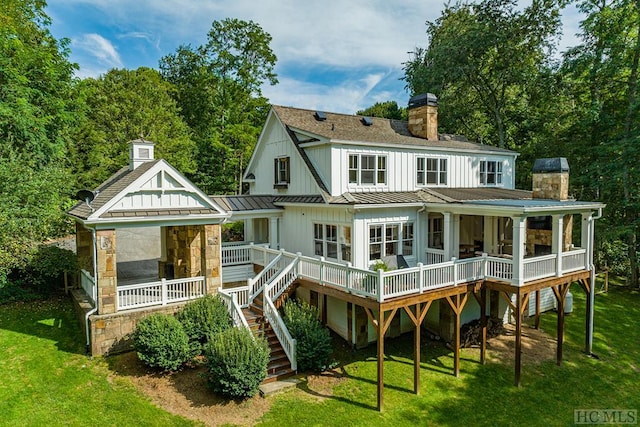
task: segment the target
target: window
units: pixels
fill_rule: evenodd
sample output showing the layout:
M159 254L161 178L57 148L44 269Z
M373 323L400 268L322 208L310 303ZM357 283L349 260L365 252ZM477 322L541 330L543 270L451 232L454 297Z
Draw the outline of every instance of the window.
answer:
M358 154L349 155L349 167L348 172L350 184L369 185L373 185L386 184L387 171L386 162L386 156Z
M425 158L419 157L417 160L416 171L417 169L416 180L418 185L447 185L447 159L431 158Z
M443 237L444 223L444 218L442 214L436 214L429 214L428 244L429 248L438 249L444 249Z
M323 224L314 224L314 254L319 256L346 261L351 261L351 227L345 226L339 227L335 225ZM340 229L341 235L337 235ZM341 242L339 251L339 241Z
M280 157L275 159L274 160L274 188L287 188L290 181L290 157Z
M386 256L395 255L403 255L408 256L413 255L413 223L400 223L395 224L371 225L369 229L370 238L369 247L369 260L376 260Z
M502 162L496 161L480 161L480 183L483 185L502 185Z

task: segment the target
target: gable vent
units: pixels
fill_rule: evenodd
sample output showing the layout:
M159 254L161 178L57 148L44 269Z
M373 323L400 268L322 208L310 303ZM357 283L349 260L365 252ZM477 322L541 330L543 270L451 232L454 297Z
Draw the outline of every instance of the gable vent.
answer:
M316 111L314 114L315 119L318 121L324 121L326 120L326 116L325 112L321 111Z
M373 123L372 119L369 117L363 117L361 120L362 124L366 126L371 126Z

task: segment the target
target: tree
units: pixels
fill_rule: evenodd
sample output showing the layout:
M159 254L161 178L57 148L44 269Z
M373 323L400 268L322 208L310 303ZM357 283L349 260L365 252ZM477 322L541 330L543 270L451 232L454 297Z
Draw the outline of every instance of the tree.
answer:
M241 175L251 154L267 112L267 101L261 95L261 86L266 83L277 84L277 78L274 69L277 58L270 48L271 36L256 23L233 19L227 19L220 21L214 21L208 34L207 43L197 48L182 45L175 53L163 57L160 62L160 69L165 79L176 85L178 90L175 96L185 120L193 130L197 148L197 171L193 176L195 183L209 193L240 193L242 188Z
M573 113L576 119L570 131L575 141L573 152L581 175L578 183L586 197L604 200L608 205L600 235L609 241L625 242L629 264L629 283L634 286L639 285L638 248L640 217L640 171L636 165L640 152L638 145L640 138L638 103L638 70L640 58L640 2L629 0L588 0L579 3L578 8L587 16L581 23L581 44L567 52L564 58L562 72L571 89L572 100L575 106Z
M399 108L396 101L388 101L384 102L377 102L372 106L360 111L356 112L357 115L386 118L389 119L403 120L407 120L407 112L405 108Z
M141 137L156 143L156 157L163 157L183 173L195 173L195 145L191 137L191 131L181 117L176 103L172 96L175 89L173 85L163 79L158 71L142 67L136 70L111 70L106 74L96 79L89 78L82 81L76 90L84 105L83 120L76 130L73 154L74 171L81 187L93 188L128 163L128 141Z
M485 0L474 4L458 2L452 6L446 6L441 16L436 21L427 23L428 47L415 49L411 60L405 64L405 79L409 90L413 93L434 92L439 98L440 109L439 116L444 129L452 133L463 133L481 142L505 148L513 148L519 143L514 137L518 123L513 119L527 107L528 86L535 80L553 46L560 30L559 5L555 0L534 0L530 6L520 11L515 0Z
M68 61L68 40L55 40L48 30L50 20L44 11L45 2L34 0L3 0L0 4L0 287L4 286L11 270L24 268L37 244L47 237L54 237L67 230L63 209L69 205L68 193L73 182L66 169L67 148L70 140L70 130L74 120L75 103L70 96L73 82L72 75L75 65Z

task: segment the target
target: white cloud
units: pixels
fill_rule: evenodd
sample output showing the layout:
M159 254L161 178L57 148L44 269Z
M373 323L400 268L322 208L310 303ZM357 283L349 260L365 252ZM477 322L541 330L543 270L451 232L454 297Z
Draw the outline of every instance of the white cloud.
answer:
M95 33L91 33L89 34L84 34L80 37L72 40L72 47L81 50L86 54L93 57L101 65L107 68L123 68L123 63L116 49L111 42L100 35Z

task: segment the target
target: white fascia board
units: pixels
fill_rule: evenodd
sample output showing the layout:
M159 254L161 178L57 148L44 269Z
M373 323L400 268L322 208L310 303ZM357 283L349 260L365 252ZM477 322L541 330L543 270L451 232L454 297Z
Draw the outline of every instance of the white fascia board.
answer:
M97 229L96 230L146 226L170 226L193 225L212 225L224 223L229 217L226 215L222 216L192 215L176 215L172 216L144 217L126 217L92 220L88 220L82 223L86 226Z
M446 203L437 204L433 203L424 204L428 211L449 212L457 214L465 214L487 216L535 216L539 214L549 215L554 214L566 214L596 211L603 208L605 205L598 203L589 203L582 205L576 205L564 207L553 206L549 207L516 207L496 206L475 204L453 203L448 204Z
M243 182L246 176L250 171L254 161L255 161L256 153L258 152L258 148L261 144L265 133L269 124L274 116L278 122L282 127L282 123L272 107L271 106L256 144L254 148L250 159L243 175Z
M467 153L492 155L512 156L515 160L520 154L516 152L506 152L502 151L469 149L445 147L435 147L429 146L389 143L370 142L360 141L340 140L332 139L330 143L342 145L351 145L372 147L391 148L399 149L397 148L419 151L439 151L448 152Z
M232 211L228 221L235 221L247 219L260 218L277 218L282 217L283 209L271 209L267 210L245 211L235 213Z

